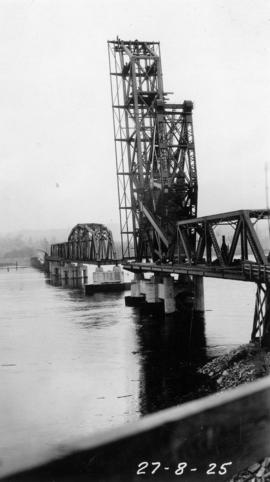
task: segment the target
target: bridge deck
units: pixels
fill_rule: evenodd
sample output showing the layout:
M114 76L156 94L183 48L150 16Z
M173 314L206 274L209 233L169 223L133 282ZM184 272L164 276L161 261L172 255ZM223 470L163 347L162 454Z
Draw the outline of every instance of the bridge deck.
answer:
M183 263L179 264L175 263L148 263L122 260L118 259L119 260L100 260L101 265L114 265L115 263L122 264L123 268L129 271L136 273L140 272L145 273L150 272L164 274L177 274L194 275L214 278L218 278L243 281L247 281L259 283L270 283L270 264L260 264L249 261L244 261L234 266L224 266L204 264L195 264ZM67 259L54 256L49 256L46 260L51 261L74 263L81 263L97 265L98 261L90 261L86 259Z
M215 265L199 264L194 265L188 264L173 264L165 263L161 264L132 262L126 262L123 264L123 268L136 273L140 272L144 273L149 272L158 273L195 275L214 278L218 278L234 280L266 283L270 283L270 265L260 265L256 263L246 261L235 266L226 266L224 267Z
M115 259L104 259L96 260L98 259L92 260L85 257L77 258L78 257L71 258L73 257L67 258L56 256L49 256L45 259L47 259L47 261L63 263L78 263L92 265L98 265L99 263L102 265L114 265L121 262L121 260Z

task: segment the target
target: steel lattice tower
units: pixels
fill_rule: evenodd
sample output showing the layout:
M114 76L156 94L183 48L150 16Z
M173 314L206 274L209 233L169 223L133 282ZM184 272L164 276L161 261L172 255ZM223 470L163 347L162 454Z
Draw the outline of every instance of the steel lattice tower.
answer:
M155 261L164 257L173 259L175 251L176 229L176 221L197 216L197 176L192 117L193 105L191 101L185 101L181 104L168 103L163 88L160 48L159 42L123 41L118 39L108 43L113 114L121 232L122 250L123 258L147 259L151 258Z

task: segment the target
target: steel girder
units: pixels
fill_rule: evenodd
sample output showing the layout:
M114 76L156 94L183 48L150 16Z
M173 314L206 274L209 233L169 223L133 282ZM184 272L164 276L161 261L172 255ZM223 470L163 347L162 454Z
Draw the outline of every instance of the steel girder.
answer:
M114 130L122 247L123 258L134 258L138 260L151 258L155 261L167 257L173 258L176 240L176 220L195 217L197 212L197 175L192 118L193 103L187 100L182 104L168 104L163 87L159 42L122 41L118 39L108 43Z

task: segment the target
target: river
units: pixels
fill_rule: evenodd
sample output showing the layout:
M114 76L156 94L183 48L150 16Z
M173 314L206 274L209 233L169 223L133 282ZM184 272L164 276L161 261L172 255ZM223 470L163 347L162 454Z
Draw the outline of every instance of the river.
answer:
M1 309L0 316L0 379L1 385L0 408L0 458L5 468L16 466L16 454L29 451L50 452L57 445L70 445L79 438L135 420L147 414L181 402L191 393L196 392L200 385L200 379L196 374L196 367L214 356L222 354L237 345L248 342L250 338L255 298L255 288L252 283L210 279L205 279L205 316L193 316L191 324L186 313L167 317L163 320L140 314L137 309L124 306L124 294L97 294L91 297L84 297L79 291L52 286L44 273L28 268L8 271L0 270Z

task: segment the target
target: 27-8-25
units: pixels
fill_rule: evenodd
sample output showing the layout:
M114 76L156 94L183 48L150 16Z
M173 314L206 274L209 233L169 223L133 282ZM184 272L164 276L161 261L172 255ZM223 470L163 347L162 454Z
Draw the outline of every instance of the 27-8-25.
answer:
M196 472L199 468L190 466L187 462L179 462L176 468L174 467L167 466L158 461L154 462L143 461L137 464L138 468L136 474L139 475L144 475L148 474L155 475L159 471L174 471L174 475L180 476L189 471L192 472ZM231 461L223 463L219 465L215 463L209 463L205 469L205 473L208 475L217 475L215 474L224 475L227 473L227 466L233 465Z

